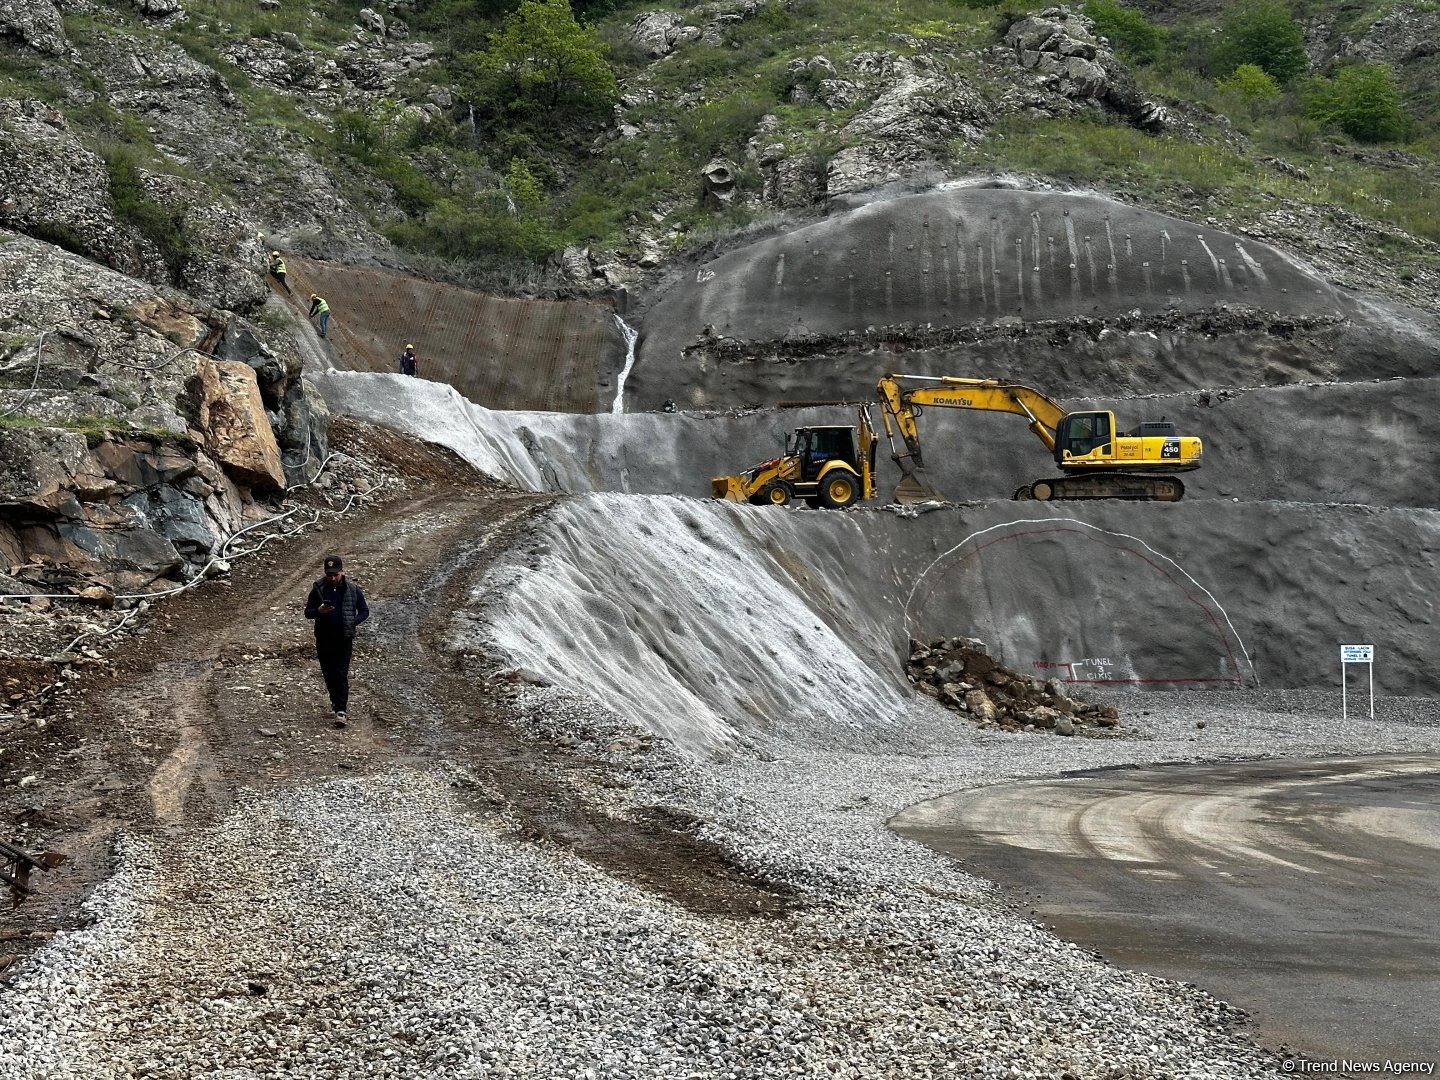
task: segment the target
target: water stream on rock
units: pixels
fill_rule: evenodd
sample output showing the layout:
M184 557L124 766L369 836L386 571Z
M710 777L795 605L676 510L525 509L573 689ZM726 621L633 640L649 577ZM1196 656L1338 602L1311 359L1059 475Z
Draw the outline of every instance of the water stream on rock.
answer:
M638 336L638 331L630 327L618 314L613 317L625 340L627 348L627 353L624 366L617 379L616 393L612 406L612 414L621 414L624 410L624 391L625 383L634 364L636 355L635 347Z

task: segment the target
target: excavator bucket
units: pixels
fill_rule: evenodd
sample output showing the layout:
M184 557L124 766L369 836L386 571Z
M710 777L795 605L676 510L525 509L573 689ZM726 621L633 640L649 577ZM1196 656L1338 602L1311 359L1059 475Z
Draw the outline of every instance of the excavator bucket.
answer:
M929 502L944 502L944 495L927 480L923 469L913 468L905 474L893 491L894 502L905 505Z
M712 497L742 503L747 501L740 477L732 475L713 478L711 482L712 486Z

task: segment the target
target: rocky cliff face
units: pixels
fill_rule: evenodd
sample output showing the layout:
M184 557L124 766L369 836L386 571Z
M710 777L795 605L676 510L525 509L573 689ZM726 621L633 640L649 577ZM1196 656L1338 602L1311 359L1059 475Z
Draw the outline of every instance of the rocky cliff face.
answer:
M52 591L96 585L117 591L153 589L157 582L193 574L222 553L226 539L246 522L271 513L262 501L306 475L324 454L329 415L300 379L300 360L293 343L265 344L263 331L230 312L108 270L56 247L12 234L0 232L0 277L13 285L0 299L0 552L21 591Z

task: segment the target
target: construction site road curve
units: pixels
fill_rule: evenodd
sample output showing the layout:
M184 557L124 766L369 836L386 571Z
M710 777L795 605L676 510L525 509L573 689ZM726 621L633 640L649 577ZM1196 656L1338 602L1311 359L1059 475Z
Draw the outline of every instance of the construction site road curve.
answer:
M1285 760L1102 770L956 793L906 809L889 822L894 830L950 856L1026 898L1038 921L1117 964L1192 983L1251 1012L1260 1041L1320 1061L1440 1062L1440 1031L1432 1011L1440 996L1440 936L1436 932L1434 889L1440 874L1440 755L1407 755L1318 760Z

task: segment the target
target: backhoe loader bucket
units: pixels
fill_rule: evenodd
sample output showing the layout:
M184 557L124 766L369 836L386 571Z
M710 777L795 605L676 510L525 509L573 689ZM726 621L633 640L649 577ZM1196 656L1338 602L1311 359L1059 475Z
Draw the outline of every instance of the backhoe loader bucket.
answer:
M712 497L742 503L747 501L744 491L741 477L732 475L713 478L711 482L712 486Z
M929 502L945 502L943 494L926 479L923 469L917 468L907 472L893 491L894 502L905 505Z

